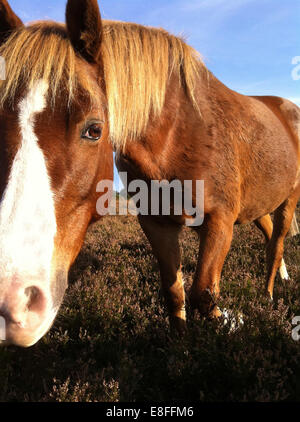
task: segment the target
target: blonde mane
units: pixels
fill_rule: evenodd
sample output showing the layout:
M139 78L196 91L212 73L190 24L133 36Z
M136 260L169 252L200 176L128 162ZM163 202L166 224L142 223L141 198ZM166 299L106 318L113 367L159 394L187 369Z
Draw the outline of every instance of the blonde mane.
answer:
M116 148L122 147L126 141L135 140L143 134L147 127L151 113L154 118L159 116L163 108L167 86L171 73L177 74L179 83L184 82L188 94L196 107L197 103L194 95L197 76L202 65L199 54L182 40L160 29L146 27L136 24L111 21L104 21L103 45L102 49L109 115L110 135L113 143Z
M178 81L185 85L187 93L197 109L195 97L195 86L202 63L198 54L181 39L172 35L161 29L151 28L135 24L111 21L103 21L103 38L102 49L109 118L110 139L117 149L124 146L125 142L139 138L146 130L150 116L156 117L160 115L164 104L167 85L171 74L178 75ZM0 54L6 61L6 81L0 81L0 108L7 102L13 104L20 85L25 89L31 88L36 80L43 79L49 84L50 99L53 105L58 92L65 93L65 97L70 105L80 87L92 98L99 94L95 91L95 85L77 68L82 61L76 54L70 42L64 25L51 22L40 22L16 30L0 48Z

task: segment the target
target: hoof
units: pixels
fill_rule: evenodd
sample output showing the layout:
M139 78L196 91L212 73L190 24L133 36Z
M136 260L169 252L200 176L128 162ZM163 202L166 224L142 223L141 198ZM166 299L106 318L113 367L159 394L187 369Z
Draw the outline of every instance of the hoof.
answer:
M199 312L201 316L206 317L210 319L218 318L221 315L218 307L217 307L215 299L209 289L204 290L199 293L196 293L192 292L190 296L190 303L193 310L197 309Z
M184 319L174 316L173 316L169 318L170 322L170 328L171 332L177 334L175 333L182 335L186 333L187 329L186 321Z
M265 293L267 301L270 303L273 303L273 294L272 294L267 290L266 289L266 293Z
M212 319L219 318L223 316L223 314L219 307L216 305L215 305L209 316Z

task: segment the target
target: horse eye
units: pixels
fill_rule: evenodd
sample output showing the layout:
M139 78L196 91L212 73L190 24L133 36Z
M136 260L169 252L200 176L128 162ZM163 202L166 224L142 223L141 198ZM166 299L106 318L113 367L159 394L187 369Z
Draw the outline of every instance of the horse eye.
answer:
M96 124L94 124L90 126L83 132L82 138L90 140L96 142L94 141L98 141L101 137L102 133L102 129L100 125Z

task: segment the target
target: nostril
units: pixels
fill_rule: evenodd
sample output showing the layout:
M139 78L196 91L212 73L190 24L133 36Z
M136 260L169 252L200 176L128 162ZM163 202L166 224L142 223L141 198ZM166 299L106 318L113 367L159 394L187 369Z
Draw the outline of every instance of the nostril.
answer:
M0 317L1 319L2 317L6 324L12 323L17 325L21 327L23 327L23 325L22 321L19 320L19 315L12 315L3 305L2 308L0 310Z
M6 320L8 315L7 316L7 312L3 305L0 307L0 318L4 319L5 320Z
M35 312L38 312L42 310L44 302L44 296L42 292L38 287L34 286L29 287L25 289L25 294L28 298L27 306L27 310Z

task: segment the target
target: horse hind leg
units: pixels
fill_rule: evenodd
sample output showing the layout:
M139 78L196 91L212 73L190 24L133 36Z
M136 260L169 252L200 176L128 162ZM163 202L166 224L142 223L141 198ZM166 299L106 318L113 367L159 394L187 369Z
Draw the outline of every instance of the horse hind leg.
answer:
M267 294L273 299L274 280L275 280L276 273L280 266L282 261L284 246L284 240L289 231L292 222L300 191L299 189L293 194L274 212L274 226L272 235L267 247L267 281L266 286ZM282 269L282 274L284 277L284 269Z
M294 213L291 225L289 232L289 235L292 237L298 235L300 233L299 228L296 217L296 214Z
M263 234L265 238L267 246L270 241L272 236L273 230L273 223L271 218L269 214L266 214L266 215L254 221L256 225ZM286 267L284 259L282 257L279 268L279 273L282 280L289 280L289 276ZM294 214L293 220L295 219L295 215Z

